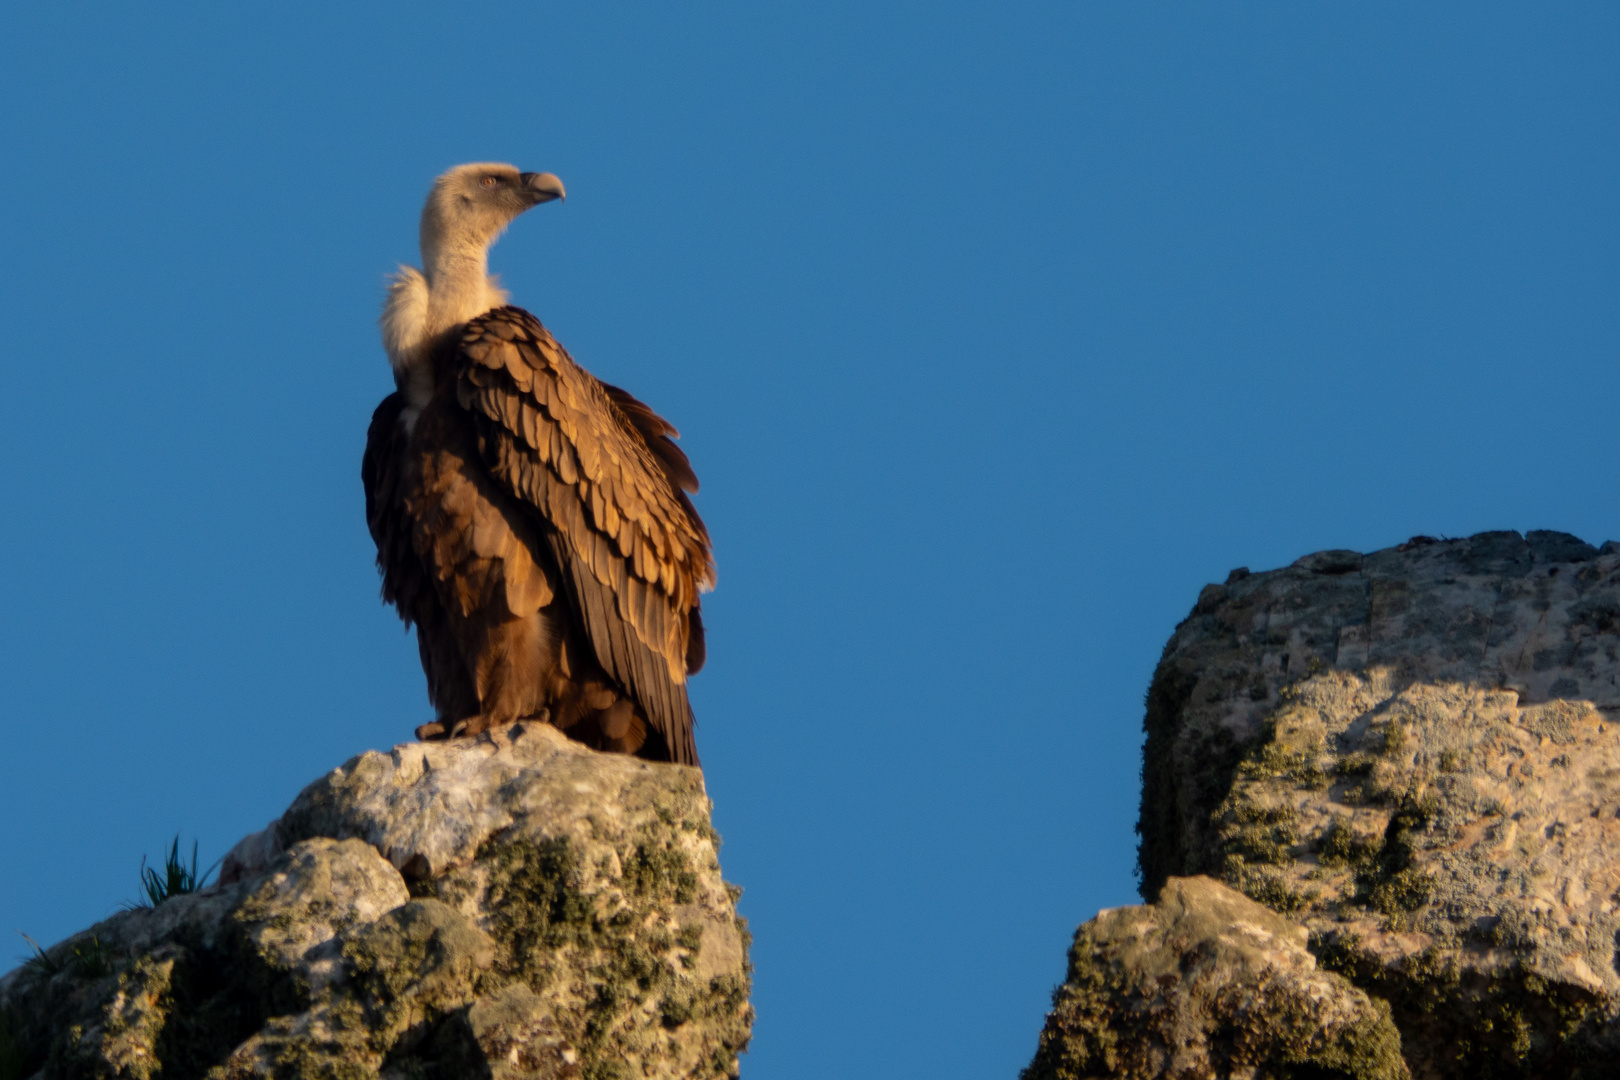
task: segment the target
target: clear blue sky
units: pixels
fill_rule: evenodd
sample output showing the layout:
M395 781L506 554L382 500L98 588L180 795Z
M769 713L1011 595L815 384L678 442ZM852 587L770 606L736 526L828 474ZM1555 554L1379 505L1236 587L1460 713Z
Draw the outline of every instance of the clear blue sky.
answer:
M386 271L415 257L417 211L432 176L462 160L495 159L561 175L571 198L522 218L493 254L507 285L589 368L645 398L682 428L718 553L721 586L706 605L711 661L693 689L725 867L755 928L757 1035L745 1076L1008 1077L1029 1057L1073 927L1101 907L1131 903L1142 696L1161 646L1206 582L1329 547L1380 548L1416 534L1555 527L1597 543L1620 536L1616 486L1620 17L1613 5L831 4L776 6L473 4L448 5L7 6L0 14L0 492L0 676L6 745L0 764L0 927L55 941L135 896L137 866L179 830L210 861L348 755L402 741L428 713L414 646L379 601L357 470L369 412L392 385L373 329Z

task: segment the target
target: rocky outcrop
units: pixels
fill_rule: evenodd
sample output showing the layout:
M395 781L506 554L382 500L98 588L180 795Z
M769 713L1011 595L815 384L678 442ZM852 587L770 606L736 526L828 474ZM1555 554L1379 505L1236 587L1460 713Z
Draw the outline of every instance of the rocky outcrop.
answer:
M1211 874L1305 928L1319 963L1391 1007L1408 1065L1416 1077L1618 1076L1620 875L1620 544L1596 549L1565 533L1490 533L1451 542L1421 538L1375 554L1324 551L1273 573L1234 572L1225 584L1208 586L1167 646L1148 696L1139 853L1144 897L1156 897L1174 875Z
M1127 1080L1214 1080L1227 1077L1328 1076L1372 1080L1403 1080L1407 1075L1389 1008L1333 973L1322 972L1306 947L1306 930L1207 877L1169 878L1154 905L1107 910L1079 928L1069 955L1067 979L1057 992L1032 1065L1022 1073L1025 1080L1065 1080L1093 1076Z
M318 1078L734 1077L751 1028L747 929L733 909L737 891L722 880L700 772L587 750L545 725L519 724L474 742L411 744L359 756L307 788L276 824L236 846L214 888L116 916L48 950L41 959L0 979L0 1077Z

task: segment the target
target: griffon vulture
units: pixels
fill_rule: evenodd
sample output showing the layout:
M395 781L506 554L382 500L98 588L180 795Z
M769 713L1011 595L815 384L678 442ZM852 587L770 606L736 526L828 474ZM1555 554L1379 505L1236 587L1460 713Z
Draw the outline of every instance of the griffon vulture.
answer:
M371 421L362 467L368 525L377 547L383 596L415 630L436 721L417 728L418 738L469 736L520 718L545 720L591 747L698 765L686 680L705 660L698 594L713 587L715 575L709 536L687 495L699 487L673 427L639 400L585 372L530 313L512 305L487 269L487 249L511 221L533 206L565 196L558 177L480 162L456 167L436 179L420 219L422 270L403 266L392 281L379 325L398 389L383 400Z

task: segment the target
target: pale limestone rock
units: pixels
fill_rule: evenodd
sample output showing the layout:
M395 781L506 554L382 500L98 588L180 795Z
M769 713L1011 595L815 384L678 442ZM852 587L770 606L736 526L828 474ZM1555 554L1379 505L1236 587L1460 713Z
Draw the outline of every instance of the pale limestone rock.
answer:
M410 897L403 878L374 849L360 841L316 838L301 842L257 878L250 879L249 891L232 915L249 942L276 967L297 972L313 992L343 976L340 959L332 945L341 931L369 924L407 903Z
M491 1070L491 1080L513 1080L537 1076L554 1077L558 1080L580 1076L577 1053L565 1038L546 1004L524 984L517 983L473 1005L467 1016L471 1032Z
M1550 1077L1605 1076L1620 1038L1616 952L1620 905L1620 545L1593 548L1562 533L1489 533L1466 540L1411 543L1378 553L1323 552L1271 573L1235 572L1225 585L1209 585L1166 649L1149 695L1140 832L1145 896L1172 875L1211 873L1300 922L1322 962L1391 1004L1413 1074L1421 1077L1493 1075Z
M1207 877L1169 878L1155 904L1106 910L1076 932L1065 983L1057 989L1036 1056L1024 1080L1067 1080L1090 1076L1130 1080L1213 1080L1231 1077L1327 1076L1369 1080L1401 1080L1408 1075L1400 1055L1400 1040L1387 1009L1340 976L1322 971L1306 948L1306 930Z
M48 960L0 978L0 1068L46 1069L52 1077L143 1077L177 1074L216 1078L492 1076L496 1078L605 1076L718 1077L734 1075L751 1026L746 929L733 910L736 891L722 882L701 772L587 750L544 725L530 724L475 741L408 745L359 756L304 790L280 820L233 848L225 884L148 909L123 913L51 949Z

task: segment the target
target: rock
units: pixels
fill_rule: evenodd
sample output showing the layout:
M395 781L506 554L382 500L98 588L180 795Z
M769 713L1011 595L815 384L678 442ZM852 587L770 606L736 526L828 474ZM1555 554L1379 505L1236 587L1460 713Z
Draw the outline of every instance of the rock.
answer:
M1596 549L1565 533L1487 533L1461 541L1425 538L1376 553L1326 552L1208 589L1167 646L1148 695L1139 853L1144 897L1154 897L1172 876L1211 874L1305 927L1320 963L1390 1004L1414 1076L1610 1077L1620 1040L1620 976L1615 967L1620 904L1620 546Z
M279 821L233 848L224 884L116 916L48 950L44 959L0 978L0 1080L47 1077L351 1078L734 1077L750 1034L748 933L733 907L738 891L722 882L700 771L587 750L544 725L519 725L478 741L406 745L361 755L305 789Z
M1106 910L1076 931L1065 982L1057 989L1035 1059L1022 1075L1023 1080L1068 1080L1091 1076L1130 1080L1211 1080L1228 1077L1341 1077L1359 1080L1395 1080L1408 1076L1400 1055L1400 1039L1384 1002L1376 1001L1338 975L1321 971L1306 947L1307 931L1207 877L1169 878L1154 905Z

